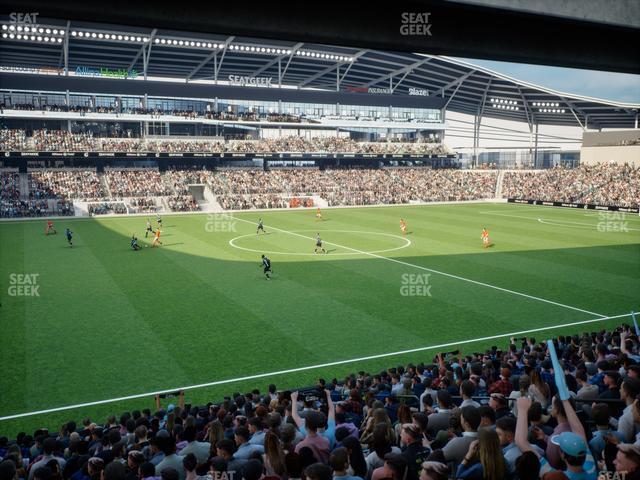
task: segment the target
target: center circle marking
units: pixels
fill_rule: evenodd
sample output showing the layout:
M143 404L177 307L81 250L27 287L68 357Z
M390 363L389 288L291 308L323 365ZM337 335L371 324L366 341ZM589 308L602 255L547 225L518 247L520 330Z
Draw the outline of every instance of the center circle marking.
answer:
M323 233L352 233L384 236L399 239L406 243L398 247L380 250L356 252L358 251L348 252L332 253L331 256L359 255L368 254L377 254L386 253L403 249L409 247L412 243L409 239L396 235L379 232L340 230L322 230ZM246 251L264 254L281 255L308 256L318 256L314 253L304 253L288 252L270 251L258 250L240 246L235 243L238 240L249 237L256 237L256 234L250 234L242 235L229 240L229 245L235 248ZM297 230L288 232L280 232L276 231L276 233L293 233L318 232L318 230ZM308 240L312 241L315 240L311 238ZM331 242L326 242L330 244Z

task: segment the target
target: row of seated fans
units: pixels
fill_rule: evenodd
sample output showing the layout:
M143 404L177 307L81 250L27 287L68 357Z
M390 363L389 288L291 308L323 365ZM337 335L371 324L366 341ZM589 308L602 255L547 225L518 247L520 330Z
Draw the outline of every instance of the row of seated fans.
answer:
M227 110L218 112L208 110L151 108L133 107L116 108L112 106L66 105L38 105L31 103L11 103L5 104L3 101L0 105L0 110L7 109L29 111L43 111L80 113L81 116L91 113L120 115L125 114L148 115L152 118L158 118L164 116L174 116L193 119L199 118L215 120L236 121L256 121L302 123L317 123L317 115L286 113L261 113L253 111L235 112ZM425 120L417 118L396 116L390 117L378 116L374 118L363 113L347 115L345 111L343 114L333 115L322 115L321 118L325 118L341 120L356 120L371 121L381 119L385 121L406 122L414 120Z
M315 385L298 390L280 389L274 384L241 392L229 390L226 400L195 404L187 403L189 392L178 391L178 401L163 405L159 394L146 408L100 418L73 419L29 432L0 431L0 472L5 480L201 480L216 478L244 480L578 480L615 479L638 480L640 474L640 344L635 331L627 324L610 329L564 335L549 339L515 338L485 350L429 354L415 352L413 362L375 371L360 370L340 379L319 379ZM554 371L553 350L563 371Z
M31 217L35 217L53 215L74 215L73 203L67 198L60 196L46 197L32 197L28 199L20 199L20 178L18 173L14 172L0 172L0 218Z
M330 206L352 205L403 204L415 201L420 202L494 199L498 177L498 171L471 171L447 169L405 168L382 169L339 169L333 170L305 169L259 170L237 169L215 171L197 170L174 170L162 173L155 169L131 170L107 170L101 177L93 170L35 170L28 173L29 201L53 199L95 202L128 199L135 211L155 211L156 205L147 197L166 197L169 208L175 211L193 211L198 209L198 204L190 194L189 185L196 184L207 185L224 209L278 208L307 205L312 195L324 198ZM583 165L575 169L557 168L534 172L505 172L503 180L502 197L637 207L640 200L640 168L627 165L612 164ZM0 173L0 198L6 203L20 201L19 176L16 172Z
M293 136L274 139L219 141L215 140L207 141L196 141L176 139L166 140L148 140L137 138L130 139L94 137L92 133L74 133L58 130L35 130L29 138L23 130L0 129L0 151L20 151L24 150L47 151L88 151L133 152L143 151L177 153L201 152L214 153L259 153L302 152L352 153L375 154L415 154L436 155L451 154L450 150L444 144L419 142L410 143L390 142L358 142L347 137L317 137L310 139Z

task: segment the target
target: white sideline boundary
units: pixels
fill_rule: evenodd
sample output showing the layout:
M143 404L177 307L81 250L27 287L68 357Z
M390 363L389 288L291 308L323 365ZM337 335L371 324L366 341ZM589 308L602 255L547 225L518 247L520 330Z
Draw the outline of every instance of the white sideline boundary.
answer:
M181 390L190 390L251 380L274 376L287 374L370 360L430 350L446 348L459 345L474 343L508 337L515 337L526 334L610 320L628 317L633 313L623 314L586 320L507 333L429 346L356 358L315 365L294 368L272 372L256 374L237 378L221 380L211 382L132 395L53 408L4 416L0 417L0 421L4 421L38 415L112 403L153 396L158 394L169 393Z
M575 307L539 297L534 296L475 280L436 270L402 261L395 258L387 257L370 252L364 251L323 240L324 243L355 252L359 254L365 255L422 270L455 279L490 288L531 299L565 308L570 309L597 316L605 317L605 315ZM277 228L278 227L269 226L271 229L310 240L315 242L315 238L303 235L298 233ZM229 219L236 220L255 225L255 222L229 215Z

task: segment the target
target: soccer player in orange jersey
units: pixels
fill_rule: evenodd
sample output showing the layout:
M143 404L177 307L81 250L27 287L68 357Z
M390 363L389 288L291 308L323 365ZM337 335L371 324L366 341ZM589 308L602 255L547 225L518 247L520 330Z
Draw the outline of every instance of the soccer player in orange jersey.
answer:
M403 235L406 235L406 231L407 227L406 228L406 223L403 218L402 220L401 218L400 223L400 227Z
M152 247L154 247L158 245L158 244L162 245L162 243L160 240L161 231L158 227L154 233L155 237L152 243Z
M322 216L320 208L318 206L316 214L316 218L320 220L322 219Z
M47 221L47 226L45 230L45 234L48 235L52 232L52 233L56 234L57 232L54 227L53 222L50 220Z
M483 244L483 248L487 248L489 245L489 233L485 226L483 228L481 236Z

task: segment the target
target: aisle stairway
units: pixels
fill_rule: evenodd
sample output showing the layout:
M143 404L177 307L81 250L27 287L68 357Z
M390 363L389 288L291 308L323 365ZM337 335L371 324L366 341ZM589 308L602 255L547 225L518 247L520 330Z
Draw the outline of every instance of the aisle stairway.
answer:
M30 188L29 190L28 174L25 172L21 172L19 175L19 183L20 199L23 200L28 200L29 198Z
M102 188L105 193L105 198L112 200L111 192L110 190L110 186L107 180L107 176L102 173L98 173L97 175L98 175Z
M495 198L501 198L502 192L502 186L504 174L504 170L499 170L498 176L496 184Z

